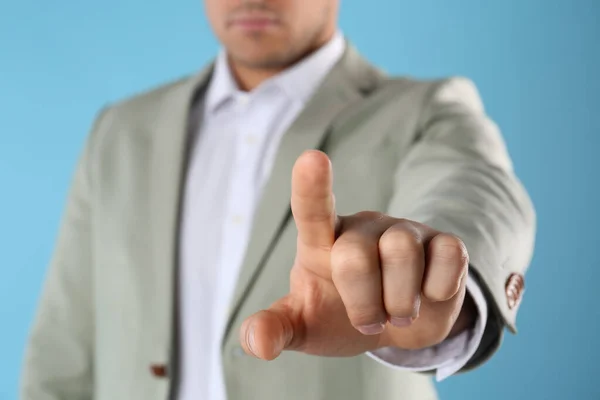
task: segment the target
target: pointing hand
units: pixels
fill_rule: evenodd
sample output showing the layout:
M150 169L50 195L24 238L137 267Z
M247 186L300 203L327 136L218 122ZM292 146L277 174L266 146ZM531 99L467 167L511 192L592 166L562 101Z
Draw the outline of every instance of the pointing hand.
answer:
M439 232L422 224L373 212L363 212L347 217L337 216L332 188L333 178L331 164L327 156L319 151L307 151L297 161L292 172L292 212L298 230L296 258L291 271L289 294L274 303L269 309L258 312L246 319L241 328L240 339L245 351L261 359L273 360L285 349L323 356L351 356L388 346L410 349L425 348L439 343L450 335L463 330L472 322L473 306L472 300L465 301L465 286L468 269L468 253L462 241L453 235Z

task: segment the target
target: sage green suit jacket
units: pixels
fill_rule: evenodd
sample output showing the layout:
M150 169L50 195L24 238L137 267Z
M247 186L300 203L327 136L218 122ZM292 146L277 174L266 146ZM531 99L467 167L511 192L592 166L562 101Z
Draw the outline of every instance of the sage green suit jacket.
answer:
M295 159L306 149L319 148L327 152L332 160L338 212L343 215L371 209L424 223L459 236L467 244L473 272L487 296L490 312L482 345L464 370L476 367L490 357L499 346L504 325L514 332L518 304L510 308L505 284L512 274L524 274L530 262L534 240L535 216L530 199L516 177L499 130L486 115L475 86L464 77L432 81L388 77L367 63L350 46L284 137L254 220L252 235L229 312L227 329L222 339L222 353L228 400L384 399L424 400L437 398L429 374L405 372L383 366L365 355L349 358L325 358L287 352L273 362L264 362L242 354L237 335L243 319L287 293L290 268L294 260L296 231L290 212L290 176ZM21 386L23 400L163 400L174 396L177 385L177 250L181 196L188 151L200 121L203 92L212 72L210 66L200 74L172 83L106 108L97 119L76 170L56 248L27 347Z

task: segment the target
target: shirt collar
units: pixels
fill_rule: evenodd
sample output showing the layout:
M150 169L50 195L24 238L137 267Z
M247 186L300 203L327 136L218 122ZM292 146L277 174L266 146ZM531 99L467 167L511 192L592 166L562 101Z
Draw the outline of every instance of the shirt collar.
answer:
M206 102L208 112L215 112L220 106L233 97L239 95L251 96L265 87L274 85L283 91L290 99L306 103L317 88L321 81L339 60L342 56L346 45L344 37L339 30L330 41L309 56L287 69L267 80L249 93L242 93L234 79L229 67L225 50L221 50L215 62L214 71L207 93Z

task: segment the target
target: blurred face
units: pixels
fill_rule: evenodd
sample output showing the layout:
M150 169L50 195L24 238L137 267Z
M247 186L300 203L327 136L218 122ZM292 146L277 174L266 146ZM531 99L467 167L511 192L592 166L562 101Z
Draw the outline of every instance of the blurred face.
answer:
M287 67L328 41L335 32L337 20L338 0L205 0L206 11L210 22L217 37L227 50L232 61L248 68L275 69Z

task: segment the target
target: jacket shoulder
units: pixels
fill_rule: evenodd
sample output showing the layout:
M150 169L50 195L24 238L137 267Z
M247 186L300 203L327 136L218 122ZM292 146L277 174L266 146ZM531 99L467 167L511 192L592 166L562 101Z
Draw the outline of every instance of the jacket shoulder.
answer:
M386 114L392 119L398 117L414 119L415 130L432 118L449 115L458 112L480 115L485 113L484 106L477 87L473 81L466 77L457 75L438 78L426 79L398 76L384 77L372 92L367 95L363 103L364 107L375 109L378 115Z
M115 102L106 106L106 109L110 111L113 115L122 117L127 116L136 116L146 117L160 111L161 106L167 102L179 93L179 89L188 85L195 78L192 76L186 76L181 78L164 83Z
M477 88L474 82L466 76L454 75L437 78L419 78L403 76L393 76L385 77L378 86L376 93L386 94L393 97L408 95L419 95L426 99L444 93L460 93L466 95L477 93Z
M106 105L97 113L92 130L92 134L111 137L125 135L149 133L159 120L173 109L169 106L186 100L199 82L199 77L205 75L190 75L157 86L115 102Z

